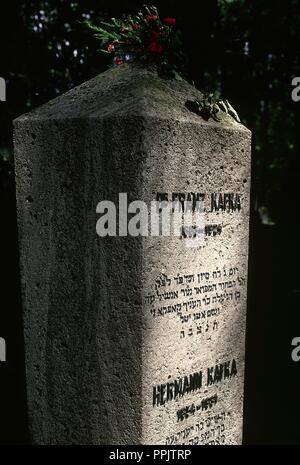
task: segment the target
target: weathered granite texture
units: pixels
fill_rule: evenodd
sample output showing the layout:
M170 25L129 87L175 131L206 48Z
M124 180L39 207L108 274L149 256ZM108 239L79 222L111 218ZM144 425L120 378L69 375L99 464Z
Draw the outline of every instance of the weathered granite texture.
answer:
M250 173L250 131L227 116L223 122L205 121L185 107L186 100L200 99L202 95L185 81L162 80L154 71L137 66L124 65L106 72L14 121L16 180L25 335L28 403L32 441L37 444L192 444L221 443L232 444L241 443L242 425ZM221 225L222 233L206 238L206 246L187 249L184 238L98 237L96 233L96 207L99 201L106 199L118 202L118 193L127 192L130 200L154 200L156 193L206 193L206 225ZM213 193L231 193L240 195L242 209L234 211L226 208L209 212ZM217 373L207 370L217 365Z

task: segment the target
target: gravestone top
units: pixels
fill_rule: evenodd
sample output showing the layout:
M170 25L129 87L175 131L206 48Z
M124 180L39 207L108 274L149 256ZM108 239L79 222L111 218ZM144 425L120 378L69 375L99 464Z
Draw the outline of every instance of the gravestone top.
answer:
M249 131L243 125L236 122L231 116L224 114L221 122L216 122L211 118L207 121L190 111L186 106L186 101L201 100L203 97L202 93L186 81L182 80L170 79L160 77L154 67L146 67L139 64L123 64L123 65L112 68L49 102L16 119L15 123L28 120L59 119L82 119L108 117L112 115L125 116L140 116L145 115L163 119L186 120L200 124L228 126L241 130Z

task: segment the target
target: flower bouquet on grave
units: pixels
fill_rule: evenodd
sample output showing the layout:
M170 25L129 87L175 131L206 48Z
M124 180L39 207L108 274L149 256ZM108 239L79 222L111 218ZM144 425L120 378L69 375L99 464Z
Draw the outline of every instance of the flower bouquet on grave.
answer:
M179 78L183 71L185 63L185 57L182 51L182 43L180 33L176 26L176 19L172 17L168 17L160 18L157 8L154 6L149 7L144 6L142 11L134 15L128 15L120 19L113 18L109 21L100 20L98 24L94 24L90 21L85 21L85 24L93 31L96 38L101 41L100 51L107 54L111 55L114 65L118 66L126 62L130 62L139 61L139 62L156 64L160 73Z

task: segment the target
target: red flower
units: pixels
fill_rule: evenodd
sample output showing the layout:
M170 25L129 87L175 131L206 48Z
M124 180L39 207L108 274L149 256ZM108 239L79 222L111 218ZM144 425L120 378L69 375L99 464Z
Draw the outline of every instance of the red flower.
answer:
M115 59L115 64L118 65L122 65L124 62L121 58L117 57Z
M176 19L172 17L167 17L163 19L163 21L165 24L174 25L176 24Z
M155 31L151 31L150 34L151 43L152 42L158 41L156 40L160 37L160 33Z
M148 22L156 21L158 18L158 16L156 15L149 15L147 18Z
M109 44L107 48L107 51L110 52L114 51L115 48L113 44Z
M140 27L141 26L137 23L134 23L132 26L133 30L138 30Z
M150 51L152 53L156 53L160 54L163 53L163 47L159 44L156 42L151 42L148 47L148 51Z

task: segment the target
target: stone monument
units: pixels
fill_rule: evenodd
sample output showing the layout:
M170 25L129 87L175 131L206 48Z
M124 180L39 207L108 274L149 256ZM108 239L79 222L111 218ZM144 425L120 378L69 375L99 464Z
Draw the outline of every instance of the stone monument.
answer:
M4 338L0 337L0 362L5 362L6 360L6 343Z
M18 218L24 316L28 405L32 441L36 444L154 444L166 445L241 444L242 438L250 179L251 132L226 114L220 122L205 119L189 110L187 102L201 100L201 93L185 81L162 79L154 70L136 65L123 64L102 74L14 121L14 128ZM118 207L121 193L126 194L129 202L142 199L146 204L156 199L187 201L201 199L204 206L204 241L199 247L187 247L187 236L130 236L123 218L119 218L116 236L100 237L96 230L100 216L99 201L109 201Z

